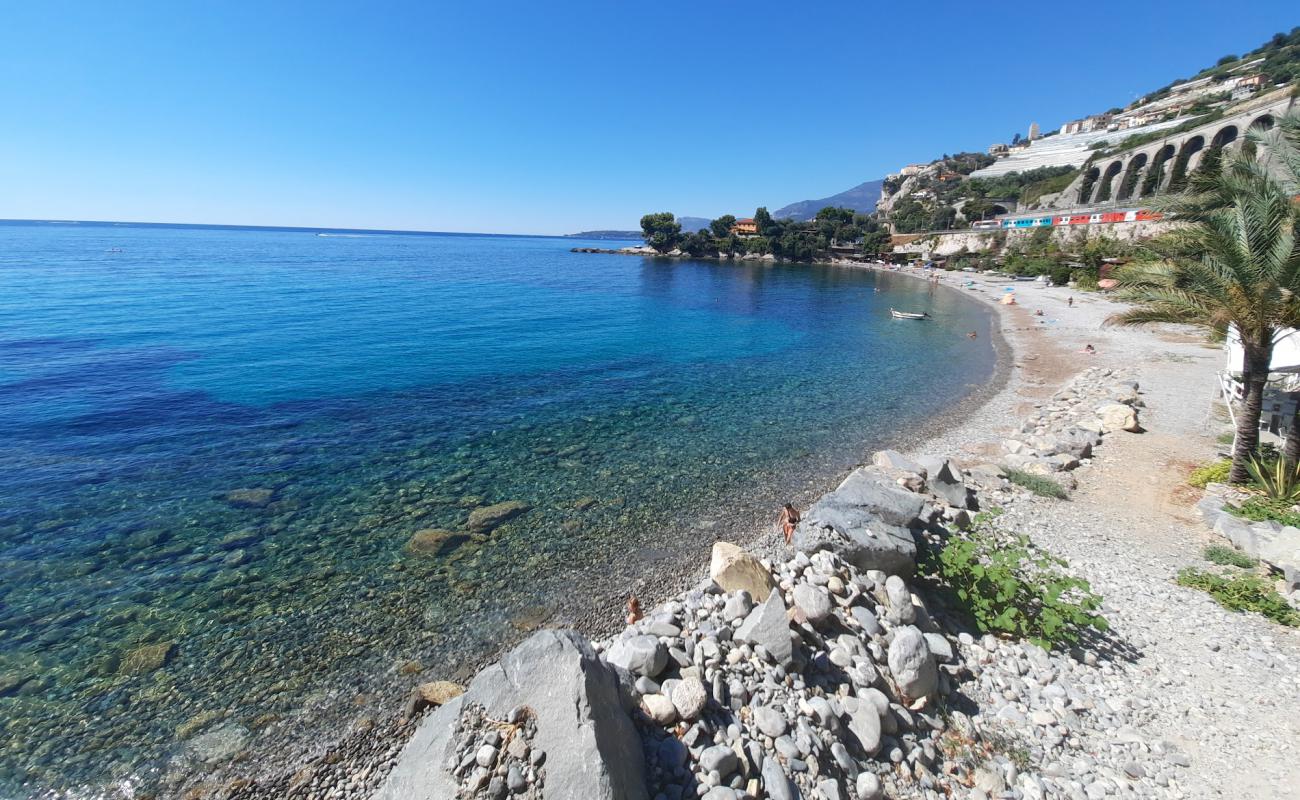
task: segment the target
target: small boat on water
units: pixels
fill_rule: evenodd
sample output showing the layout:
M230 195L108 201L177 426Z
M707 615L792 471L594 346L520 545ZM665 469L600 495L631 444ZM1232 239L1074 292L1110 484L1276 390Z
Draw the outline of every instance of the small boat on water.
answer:
M925 313L906 312L900 311L891 308L890 311L892 317L896 319L916 319L914 320L928 319L929 315Z

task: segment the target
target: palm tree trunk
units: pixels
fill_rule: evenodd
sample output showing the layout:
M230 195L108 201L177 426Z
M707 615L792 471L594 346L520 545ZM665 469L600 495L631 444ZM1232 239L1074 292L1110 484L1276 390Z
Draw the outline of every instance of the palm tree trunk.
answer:
M1286 435L1283 453L1284 461L1288 475L1294 475L1297 462L1300 462L1300 400L1297 400Z
M1246 483L1251 479L1247 466L1248 462L1256 456L1259 440L1259 424L1262 413L1263 396L1271 362L1271 337L1268 344L1247 344L1243 341L1245 362L1244 377L1246 388L1242 411L1238 418L1237 433L1229 479L1230 483Z

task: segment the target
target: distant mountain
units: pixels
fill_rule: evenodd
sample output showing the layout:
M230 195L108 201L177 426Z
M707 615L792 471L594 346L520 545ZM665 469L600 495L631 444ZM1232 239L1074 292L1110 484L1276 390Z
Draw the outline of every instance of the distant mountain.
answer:
M639 230L633 231L613 230L591 230L566 235L567 238L575 238L601 240L642 240L642 232Z
M693 233L710 226L711 220L706 218L684 216L680 216L676 218L681 227L683 233Z
M817 212L827 206L848 208L863 213L870 213L874 211L882 191L883 180L874 180L865 182L846 191L821 199L800 201L779 209L772 213L773 218L788 218L800 221L805 221L814 218Z

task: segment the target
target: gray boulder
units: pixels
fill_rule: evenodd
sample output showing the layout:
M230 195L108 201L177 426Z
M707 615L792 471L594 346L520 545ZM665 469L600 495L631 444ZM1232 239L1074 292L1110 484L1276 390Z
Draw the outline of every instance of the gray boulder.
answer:
M739 641L763 646L771 657L779 664L786 666L792 663L793 647L786 609L780 590L774 588L766 601L754 608L735 632L735 638Z
M606 655L606 661L623 668L635 675L654 678L660 674L666 666L668 658L667 650L657 637L650 635L638 635L617 640L610 648Z
M881 717L873 703L862 699L850 697L842 700L848 719L847 727L853 738L867 756L874 756L880 749L882 736Z
M830 598L826 590L819 587L804 583L800 583L793 589L793 600L797 609L810 624L817 626L831 615L832 608Z
M1226 512L1217 512L1212 522L1213 530L1230 541L1237 548L1250 557L1259 557L1259 539L1256 531L1249 521L1244 520Z
M908 699L916 699L930 695L937 689L938 681L937 669L923 634L915 626L904 626L896 629L893 640L890 644L887 656L888 665L900 692Z
M900 488L886 476L864 468L855 471L834 491L824 496L811 506L796 530L793 541L795 549L810 554L827 549L861 570L878 569L889 573L910 575L915 569L916 540L910 526L920 526L925 497Z
M949 459L932 457L923 460L929 477L928 484L929 491L951 506L964 509L970 507L970 494L960 470Z
M451 800L457 795L458 781L447 769L449 760L455 757L455 741L452 735L463 708L470 704L481 705L491 719L506 720L513 708L527 707L535 714L537 729L532 748L546 754L546 796L643 800L647 798L641 740L631 720L620 705L617 679L582 636L572 631L543 630L535 634L476 677L465 694L451 700L422 721L374 800L405 800L416 797L426 800Z
M776 758L769 757L764 759L761 771L763 782L763 788L769 800L793 800L797 797L796 790Z
M923 478L928 477L925 467L916 461L912 460L893 450L884 450L873 453L872 460L873 465L885 468L918 474Z

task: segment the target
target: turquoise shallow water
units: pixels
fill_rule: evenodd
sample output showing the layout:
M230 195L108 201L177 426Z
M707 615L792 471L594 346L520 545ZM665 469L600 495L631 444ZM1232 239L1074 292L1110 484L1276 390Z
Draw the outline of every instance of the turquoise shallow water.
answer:
M338 730L418 680L446 676L587 594L618 596L645 567L647 553L706 547L731 519L751 519L862 458L871 447L950 408L993 373L989 315L973 301L894 276L825 267L722 264L569 253L576 240L442 235L320 236L310 232L0 224L0 726L0 797L88 794L123 782L165 790L208 772ZM525 502L531 510L492 530L468 530L472 509L501 501ZM455 534L438 554L410 553L405 546L414 532L431 528ZM922 323L890 320L889 306L931 312Z

